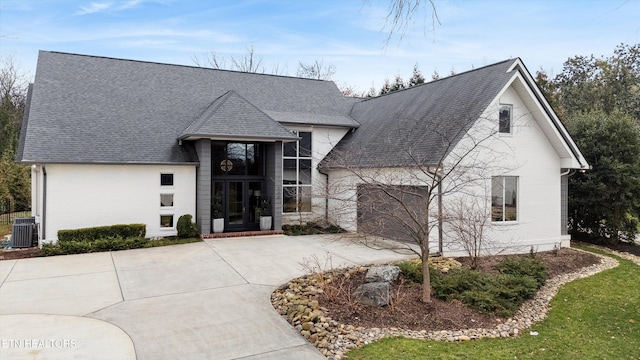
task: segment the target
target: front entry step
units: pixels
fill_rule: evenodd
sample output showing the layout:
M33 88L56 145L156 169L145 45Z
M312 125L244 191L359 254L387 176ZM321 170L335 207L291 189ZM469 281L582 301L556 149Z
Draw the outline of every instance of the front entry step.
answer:
M281 230L269 230L263 231L257 230L259 231L252 231L230 232L224 233L202 234L200 237L203 239L223 238L236 237L254 236L267 235L280 235L285 233Z

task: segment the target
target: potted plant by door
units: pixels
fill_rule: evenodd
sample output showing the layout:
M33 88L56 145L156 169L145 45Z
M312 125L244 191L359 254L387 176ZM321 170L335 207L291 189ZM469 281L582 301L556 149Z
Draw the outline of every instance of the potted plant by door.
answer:
M260 221L260 229L264 231L267 230L271 230L272 222L271 210L271 206L269 197L264 197L261 202Z
M224 213L223 209L222 198L220 195L215 195L212 208L213 222L213 233L220 233L224 232Z

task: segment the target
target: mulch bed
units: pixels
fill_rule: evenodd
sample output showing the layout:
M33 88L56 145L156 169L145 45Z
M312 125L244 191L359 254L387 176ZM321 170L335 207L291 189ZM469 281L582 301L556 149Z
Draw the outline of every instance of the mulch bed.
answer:
M401 278L393 287L395 303L386 307L370 307L357 304L348 296L356 287L364 282L365 272L350 277L339 284L343 289L351 291L343 291L331 301L324 295L318 295L319 304L328 309L328 314L332 319L344 324L372 328L397 328L432 331L441 330L455 330L485 328L492 328L506 319L476 312L457 301L447 302L433 298L430 304L421 301L422 289L420 285L405 284ZM565 248L553 252L538 253L536 256L543 260L547 266L549 277L572 272L599 262L599 257L583 252ZM493 272L494 267L505 256L492 256L483 259L479 270ZM465 257L457 259L464 267L468 261Z
M618 252L626 252L633 255L638 256L640 257L640 245L635 245L630 243L626 243L620 242L620 243L613 245L603 245L609 248Z
M4 250L0 251L0 260L8 260L28 258L36 257L40 257L40 250L37 246L32 248L16 249L8 250Z

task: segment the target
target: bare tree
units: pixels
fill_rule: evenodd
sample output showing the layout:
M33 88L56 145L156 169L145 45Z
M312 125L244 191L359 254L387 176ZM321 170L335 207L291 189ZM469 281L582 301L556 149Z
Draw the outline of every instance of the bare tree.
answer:
M450 119L460 125L457 129L452 128L449 122L435 121L430 118L411 119L399 114L395 119L396 127L386 131L397 134L390 136L389 143L376 145L381 148L392 147L403 164L399 167L392 167L383 161L371 163L371 148L361 149L355 152L353 148L335 151L329 155L326 171L333 171L330 177L333 181L327 188L333 205L330 211L337 218L343 217L358 224L358 231L380 237L403 240L390 245L395 248L401 247L412 251L421 258L424 278L422 296L424 302L431 302L431 291L428 259L431 253L432 242L437 239L441 250L443 233L447 219L443 211L443 201L462 201L470 197L480 197L486 199L486 182L493 175L505 172L505 158L509 149L493 146L500 141L494 121L490 119ZM433 152L424 150L424 142L427 138L438 143L437 155L433 158ZM356 208L357 219L347 218Z
M215 69L226 69L226 58L219 56L216 52L212 50L204 59L199 58L195 55L192 56L192 60L196 66L201 67L209 67Z
M267 72L263 58L257 55L253 46L249 46L246 53L238 56L231 55L227 56L221 55L213 50L204 57L192 56L192 60L195 65L199 67L207 67L222 70L230 70L251 73L268 73L274 75L282 75L286 76L288 72L288 67L277 63L271 66L271 71ZM325 65L323 61L316 61L311 64L305 64L300 61L296 76L307 78L323 80L330 80L336 71L334 65Z
M473 270L477 268L483 255L487 255L491 241L488 230L490 225L491 213L491 208L489 200L485 197L466 198L461 198L448 204L445 208L442 216L447 225L447 229L453 236L452 242L456 245L461 246L468 256L470 260L470 266Z
M265 69L262 57L258 57L255 52L253 46L249 46L245 54L238 56L231 55L228 59L223 56L221 56L213 50L204 58L200 58L195 55L192 56L192 60L198 67L210 67L216 69L222 69L253 73L265 73ZM231 65L227 66L228 61L229 61Z
M257 57L254 50L253 46L247 47L247 53L239 57L231 56L231 61L235 69L242 72L255 73L264 73L265 69L262 63L263 61L262 57Z
M415 15L423 11L424 21L424 32L427 33L428 18L430 14L430 31L435 30L436 24L441 25L440 20L435 5L434 0L390 0L386 20L385 28L388 28L389 34L386 41L387 45L394 34L399 34L400 39L403 38Z
M1 59L0 78L0 155L6 150L16 151L17 146L18 136L20 131L26 100L28 82L26 76L20 72L11 57Z
M325 65L323 60L319 61L317 59L314 63L308 64L301 62L299 64L297 72L297 76L300 77L321 80L331 80L332 76L335 74L336 70L334 65Z

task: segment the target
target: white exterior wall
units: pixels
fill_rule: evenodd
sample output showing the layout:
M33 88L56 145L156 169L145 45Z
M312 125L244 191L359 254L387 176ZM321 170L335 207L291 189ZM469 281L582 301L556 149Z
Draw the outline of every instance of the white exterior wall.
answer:
M484 169L479 169L485 180L468 185L467 193L472 193L485 198L489 209L491 204L491 176L518 176L517 221L501 222L488 222L489 228L485 238L486 250L490 253L526 253L533 247L534 251L546 251L561 246L561 159L540 127L535 118L542 115L539 110L528 108L513 87L508 87L487 110L483 116L469 132L466 138L461 141L452 153L461 153L471 144L470 137L480 138L489 130L497 131L497 109L500 104L513 104L512 134L499 134L488 139L477 151L480 159L488 159ZM467 255L455 241L445 222L444 230L445 256ZM455 192L444 197L445 205L457 197ZM445 189L452 185L445 181Z
M48 164L44 166L46 173L46 200L45 241L56 241L58 230L122 224L141 223L146 224L146 237L177 236L176 224L179 217L185 214L195 216L196 184L196 166L117 165L86 165ZM160 207L160 193L174 193L173 207ZM174 186L160 186L160 173L174 173ZM173 214L173 228L160 228L160 214ZM38 209L42 208L42 191L36 205ZM36 178L43 179L41 170Z
M444 169L455 160L455 154L462 154L479 139L484 139L471 155L466 156L458 168L459 172L450 175L443 183L443 199L444 207L460 198L467 200L479 198L487 203L490 219L491 191L491 176L518 176L517 222L488 222L487 251L493 253L526 253L533 247L534 251L546 251L561 245L561 174L562 160L537 122L542 114L537 108L531 109L527 107L513 87L509 87L491 105L445 161ZM349 231L357 231L357 185L362 182L359 177L364 175L389 184L416 185L427 185L431 181L419 179L423 172L394 169L372 169L360 172L356 177L351 170L334 170L330 172L330 188L329 213L337 224ZM511 135L497 135L498 125L498 104L513 104L513 129ZM465 256L463 249L454 241L445 221L443 228L443 253L447 256ZM437 233L434 231L430 246L432 250L437 249ZM437 208L435 203L431 209ZM480 180L470 180L476 177Z
M317 170L318 165L322 159L326 156L350 130L346 128L332 127L312 126L305 127L301 126L289 126L289 130L309 132L312 132L312 212L298 213L283 213L283 224L298 224L310 221L323 221L325 218L326 196L326 176Z

